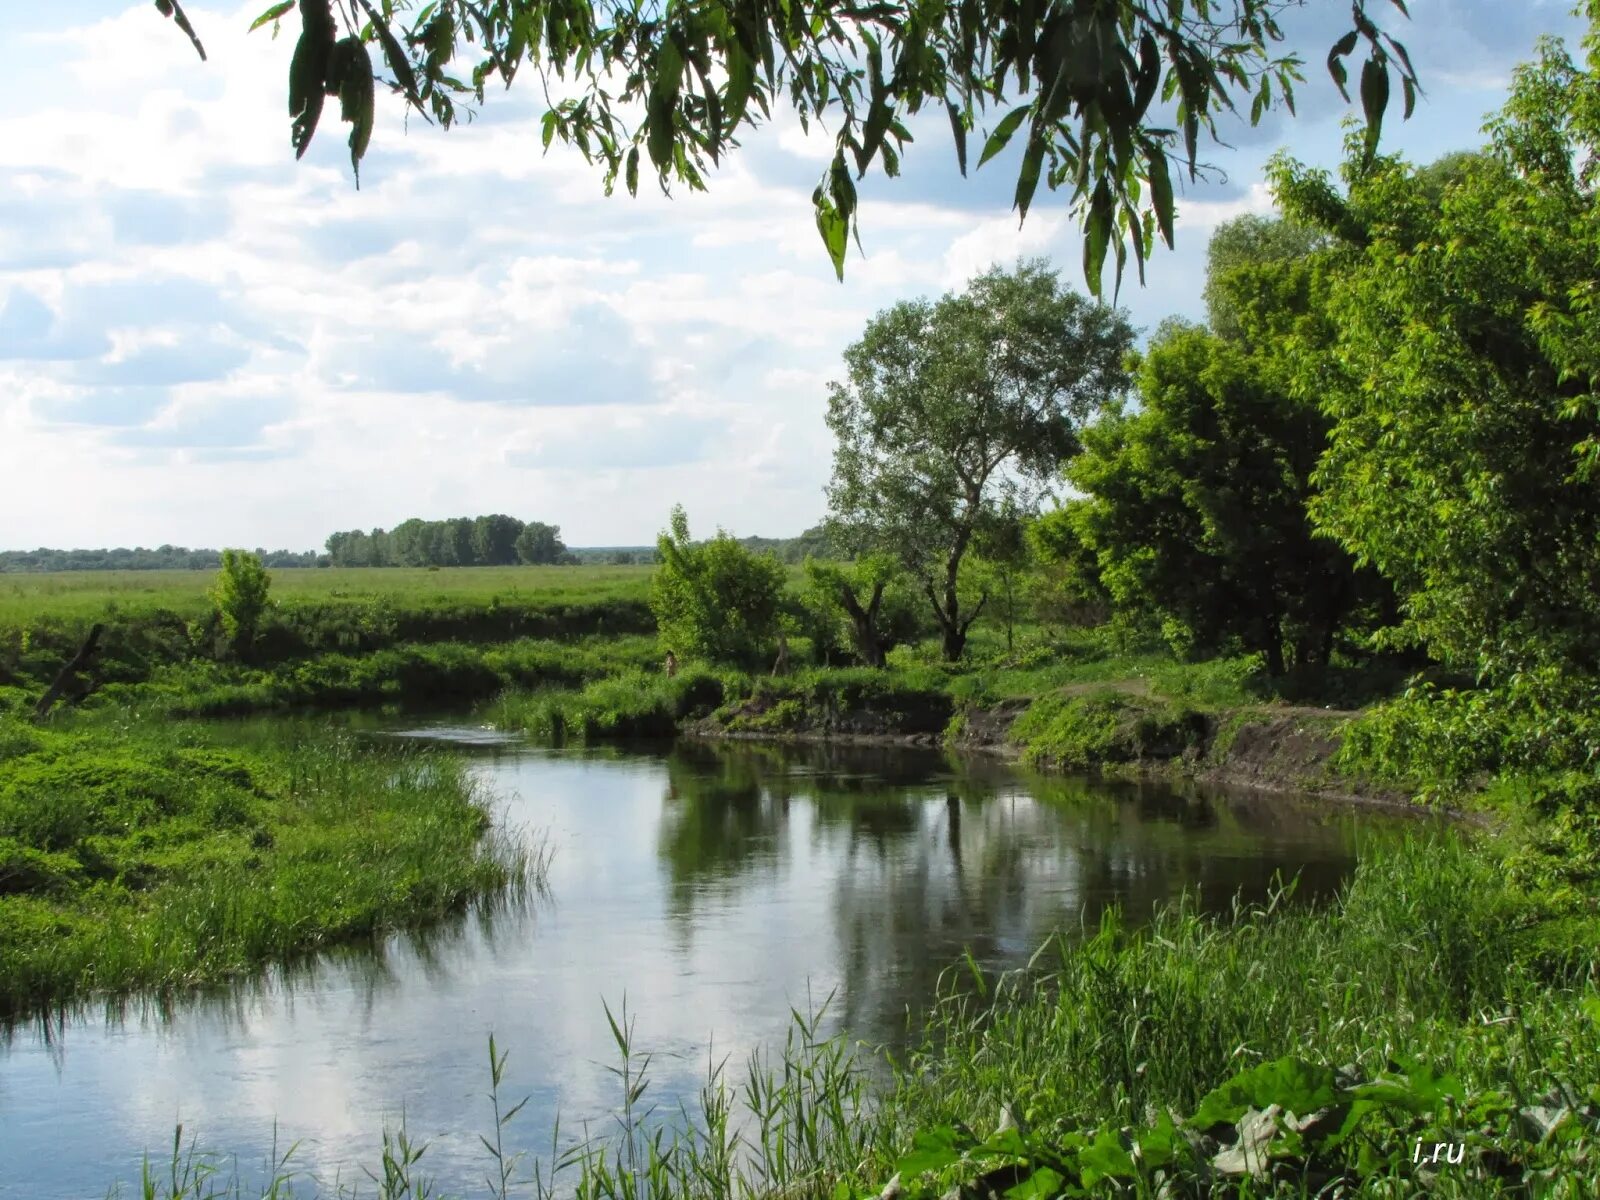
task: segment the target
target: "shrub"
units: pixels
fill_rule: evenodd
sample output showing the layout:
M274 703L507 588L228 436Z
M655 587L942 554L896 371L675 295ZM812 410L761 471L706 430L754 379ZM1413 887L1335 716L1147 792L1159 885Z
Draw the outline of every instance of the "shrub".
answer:
M657 539L661 564L652 579L650 601L663 644L675 653L721 662L753 664L770 656L779 628L785 571L771 554L755 555L721 530L711 541L692 543L685 513L680 505L673 510L671 529Z
M267 606L271 579L257 555L245 551L226 549L222 551L222 564L215 584L210 593L233 653L240 657L247 657L253 647L256 635Z

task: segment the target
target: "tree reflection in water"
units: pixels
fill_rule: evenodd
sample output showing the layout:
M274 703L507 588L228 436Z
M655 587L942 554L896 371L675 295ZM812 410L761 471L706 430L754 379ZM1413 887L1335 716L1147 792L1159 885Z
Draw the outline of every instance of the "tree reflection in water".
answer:
M877 1040L900 1041L908 1020L935 991L940 974L967 953L988 970L1015 963L1057 931L1094 927L1113 905L1138 922L1157 904L1187 891L1205 911L1266 898L1285 863L1297 864L1299 899L1324 897L1338 886L1355 862L1346 828L1282 797L1246 797L1190 786L1040 776L988 761L863 747L685 743L671 751L659 844L672 915L686 937L701 904L731 902L778 877L807 870L815 887L827 891L840 975L832 1014L840 1026Z

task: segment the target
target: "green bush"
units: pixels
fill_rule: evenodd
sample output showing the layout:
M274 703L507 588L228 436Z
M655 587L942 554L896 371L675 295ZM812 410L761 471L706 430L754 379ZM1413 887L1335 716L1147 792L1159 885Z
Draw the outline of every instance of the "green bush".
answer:
M210 594L232 650L239 657L247 657L252 650L257 632L267 608L271 578L257 555L241 550L223 549L221 559L221 567L215 584Z
M686 515L681 506L673 510L671 528L657 539L660 565L651 581L650 606L656 616L661 642L676 654L719 662L752 665L769 660L779 631L785 570L771 554L755 555L721 530L709 542L691 542Z
M1349 725L1337 764L1347 770L1420 787L1430 793L1455 794L1498 773L1527 774L1590 770L1600 761L1600 683L1581 675L1550 668L1519 673L1498 686L1479 689L1440 688L1426 682L1410 688L1399 698L1371 709Z

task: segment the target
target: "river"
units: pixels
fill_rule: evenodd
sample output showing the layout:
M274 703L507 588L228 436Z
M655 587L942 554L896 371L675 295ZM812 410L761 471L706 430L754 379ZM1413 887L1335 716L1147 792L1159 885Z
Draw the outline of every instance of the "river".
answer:
M509 1053L504 1094L531 1100L507 1131L514 1146L547 1153L558 1111L563 1138L616 1107L616 1052L603 1003L633 1020L636 1045L651 1054L652 1099L668 1107L696 1095L710 1061L783 1041L793 1009L823 1012L823 1028L874 1044L898 1044L944 970L967 950L988 969L1020 967L1057 927L1078 929L1115 903L1135 918L1187 888L1209 908L1266 896L1277 874L1300 876L1299 897L1327 894L1351 871L1363 820L1277 797L1043 777L994 764L910 751L688 744L650 750L552 751L439 727L401 734L459 741L499 800L499 821L550 841L548 893L521 906L325 957L312 967L166 1007L135 1003L119 1014L84 1013L48 1031L20 1027L0 1049L0 1199L85 1200L119 1180L132 1197L142 1154L164 1160L177 1124L255 1181L273 1147L299 1143L291 1165L328 1185L338 1178L372 1192L361 1166L376 1168L382 1128L404 1124L430 1146L421 1165L448 1191L477 1191L488 1165L477 1135L489 1129L487 1036Z

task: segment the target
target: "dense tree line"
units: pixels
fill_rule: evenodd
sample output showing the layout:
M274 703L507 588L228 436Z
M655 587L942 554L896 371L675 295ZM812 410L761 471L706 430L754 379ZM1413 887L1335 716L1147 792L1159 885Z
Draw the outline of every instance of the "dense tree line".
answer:
M31 551L0 551L0 572L35 572L93 570L149 570L168 569L217 570L222 564L222 551L214 549L193 549L169 545L154 548L75 549L67 550L42 548ZM307 568L326 564L327 558L314 551L298 552L286 550L269 551L259 548L254 552L264 566L271 568Z
M1282 215L1243 218L1220 227L1209 249L1205 323L1165 322L1137 354L1122 314L1069 293L1042 261L989 272L939 300L901 303L877 315L844 354L845 378L831 385L827 421L837 440L825 531L846 562L808 564L807 616L771 612L766 567L736 545L694 564L696 602L712 624L734 626L730 596L758 596L760 621L740 624L742 655L762 630L770 645L788 627L876 667L907 637L936 635L948 660L961 657L973 621L1010 614L1021 596L1039 614L1113 624L1163 638L1181 656L1256 653L1267 675L1318 678L1332 661L1395 652L1470 672L1490 686L1526 690L1529 679L1593 680L1600 671L1600 221L1600 4L1582 66L1552 39L1519 71L1485 148L1416 167L1352 134L1338 180L1280 155L1269 173Z
M388 530L380 528L335 533L327 539L326 548L332 565L377 567L543 565L571 564L577 561L561 540L559 526L538 522L525 522L502 513L433 521L411 518Z

